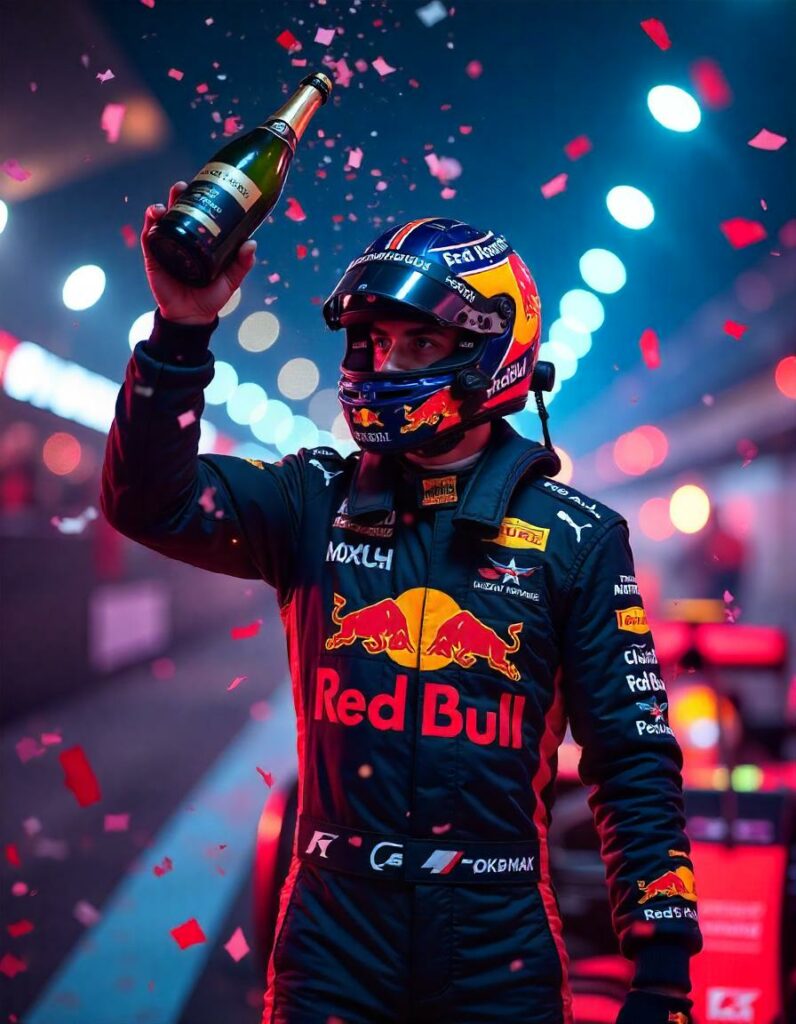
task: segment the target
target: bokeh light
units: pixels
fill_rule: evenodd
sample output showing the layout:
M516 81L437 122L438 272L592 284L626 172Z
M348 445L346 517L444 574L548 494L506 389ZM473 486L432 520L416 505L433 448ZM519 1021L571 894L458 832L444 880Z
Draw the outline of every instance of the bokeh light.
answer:
M279 373L277 383L278 389L284 396L293 400L299 400L307 398L317 389L320 378L320 373L318 367L312 360L298 356L286 362L282 367Z
M565 450L555 445L554 449L558 455L561 461L561 470L553 479L564 485L569 484L573 478L574 468L573 460Z
M77 311L84 310L94 305L102 295L105 289L106 279L104 271L97 265L90 264L79 267L68 276L63 286L62 295L64 304L70 309Z
M266 444L277 444L289 434L292 426L293 414L290 408L283 402L279 400L269 400L264 414L251 424L251 429L256 438Z
M539 349L539 359L553 363L555 367L555 374L556 384L571 378L577 370L577 359L570 350L562 342L544 342Z
M328 388L317 391L311 398L309 404L309 416L324 430L329 430L335 418L340 412L340 407L337 389Z
M579 269L585 283L595 291L607 294L612 294L618 291L625 285L627 278L625 266L618 256L609 250L600 248L593 248L584 253L581 257L579 263Z
M225 305L219 310L218 315L221 320L235 311L238 307L240 303L242 295L241 289L237 288L233 293Z
M0 234L4 231L8 221L8 207L6 203L2 200L0 200Z
M247 316L241 323L238 330L238 341L241 347L251 352L261 352L271 347L278 338L280 326L279 321L275 315L268 311L258 311Z
M204 391L205 403L212 405L222 405L227 402L239 384L238 374L232 365L225 361L218 360L214 361L214 377Z
M777 387L784 396L791 399L796 399L796 355L789 355L780 360L775 369L775 382Z
M672 522L679 531L688 534L698 533L706 524L710 515L710 501L706 492L699 486L692 484L686 484L676 489L671 497L669 511Z
M577 359L582 359L592 348L592 338L590 333L573 329L563 319L557 318L550 326L548 332L548 340L559 342L567 347Z
M561 317L565 324L575 331L592 333L602 326L605 316L603 306L598 297L585 289L572 289L562 296L559 307Z
M653 222L655 214L653 204L645 194L633 186L621 185L611 189L606 196L606 204L610 213L619 224L633 230L640 230L646 228Z
M245 382L238 385L228 398L226 403L227 413L234 422L243 425L249 425L261 418L265 413L269 403L266 393L260 385L250 382Z
M647 100L648 107L653 116L661 125L670 130L678 132L689 132L695 130L701 122L701 110L696 100L686 91L678 87L670 85L659 85L652 88L648 93Z
M665 460L668 454L669 445L668 440L664 432L659 428L653 425L641 425L634 432L647 440L651 446L652 452L652 468L660 466Z
M641 506L638 515L639 526L644 535L651 540L661 542L671 537L676 532L670 516L669 502L660 496L646 500Z
M628 475L639 476L649 471L654 466L654 450L651 441L637 429L623 434L614 442L613 455L615 463L620 470Z
M309 418L299 415L293 415L290 427L285 433L278 436L276 444L280 455L298 451L302 447L310 448L319 445L319 432L317 427Z
M81 455L81 445L73 435L65 432L57 432L50 435L44 443L42 451L42 461L48 470L58 476L65 476L71 473L80 463Z
M131 351L135 348L136 344L140 341L148 340L153 330L155 311L151 310L140 315L133 322L128 333L128 340Z

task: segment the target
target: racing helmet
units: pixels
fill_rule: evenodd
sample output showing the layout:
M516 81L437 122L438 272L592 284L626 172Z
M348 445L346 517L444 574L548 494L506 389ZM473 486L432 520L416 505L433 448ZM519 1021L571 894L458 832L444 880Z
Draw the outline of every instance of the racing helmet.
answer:
M537 364L541 327L539 294L531 273L505 237L450 218L422 218L388 229L351 262L323 306L324 319L331 330L346 329L346 351L340 367L338 397L354 440L362 450L384 453L421 452L431 454L451 449L471 427L524 408L532 385L541 408L540 391L553 388L553 366L547 363ZM375 318L405 316L459 329L458 346L451 355L428 366L411 370L375 371L369 327Z

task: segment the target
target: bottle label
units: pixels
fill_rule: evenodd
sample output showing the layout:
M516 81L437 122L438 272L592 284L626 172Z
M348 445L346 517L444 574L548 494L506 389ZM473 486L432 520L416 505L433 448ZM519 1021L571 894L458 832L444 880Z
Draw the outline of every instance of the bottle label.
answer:
M205 165L195 177L173 208L194 218L214 237L232 229L261 196L262 192L253 180L238 168L222 162L212 161ZM236 201L230 204L228 195Z

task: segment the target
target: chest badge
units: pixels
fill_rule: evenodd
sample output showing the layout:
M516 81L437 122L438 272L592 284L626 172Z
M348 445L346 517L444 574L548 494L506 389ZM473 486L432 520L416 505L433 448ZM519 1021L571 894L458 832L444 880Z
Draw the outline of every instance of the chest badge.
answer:
M458 500L457 489L457 479L454 474L440 477L428 478L421 481L422 489L420 500L422 507L456 504Z

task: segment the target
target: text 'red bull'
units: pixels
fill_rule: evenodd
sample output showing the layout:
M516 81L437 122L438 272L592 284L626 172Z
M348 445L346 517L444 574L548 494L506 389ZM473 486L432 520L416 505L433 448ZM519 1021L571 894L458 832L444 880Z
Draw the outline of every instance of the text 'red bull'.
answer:
M520 749L522 745L522 720L526 697L505 693L500 696L497 710L483 710L472 707L460 708L460 694L453 685L427 682L423 687L420 707L421 735L451 738L464 734L467 739L479 746L496 745L500 747ZM379 693L369 699L356 687L341 689L339 673L331 667L317 668L313 719L348 726L356 726L367 720L370 725L382 731L405 731L408 677L405 673L397 674L394 693Z

